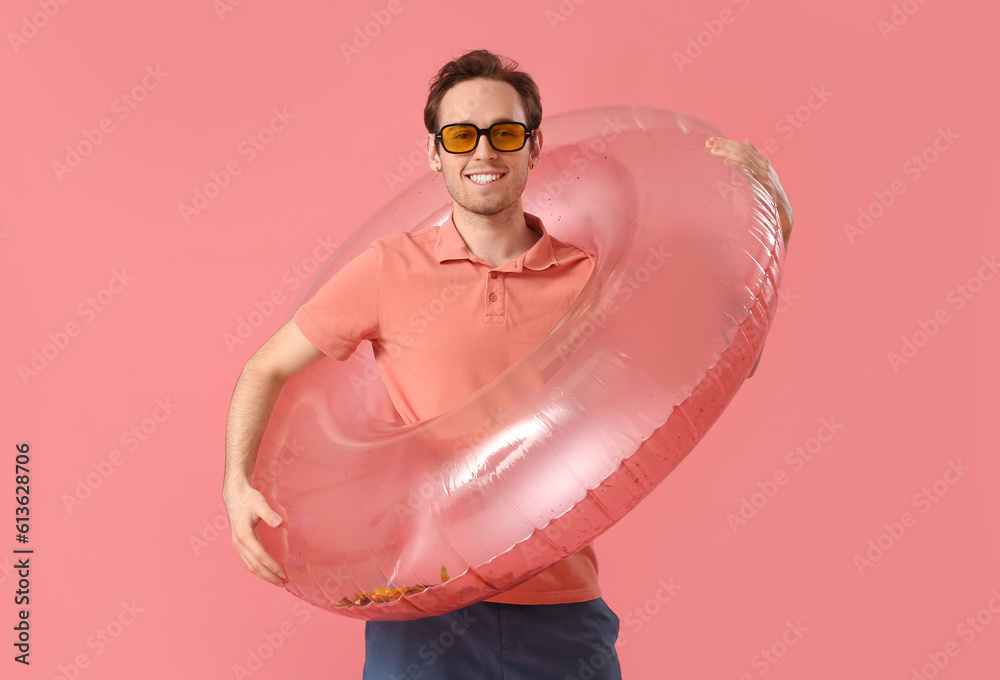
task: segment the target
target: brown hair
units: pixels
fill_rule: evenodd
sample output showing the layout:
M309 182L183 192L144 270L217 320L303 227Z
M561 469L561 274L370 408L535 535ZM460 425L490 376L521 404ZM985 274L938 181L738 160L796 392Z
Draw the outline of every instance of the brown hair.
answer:
M448 90L460 82L480 78L496 80L508 83L518 92L524 105L526 119L525 123L530 130L536 128L541 124L542 114L541 100L537 85L530 75L520 70L517 63L511 59L494 54L486 50L481 49L468 52L460 57L445 64L431 82L424 114L424 122L429 133L437 133L438 115L441 101Z

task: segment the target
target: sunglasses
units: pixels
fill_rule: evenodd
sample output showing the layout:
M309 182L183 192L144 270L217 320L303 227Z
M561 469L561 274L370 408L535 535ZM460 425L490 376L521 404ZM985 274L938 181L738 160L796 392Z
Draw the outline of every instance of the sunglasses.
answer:
M445 151L454 154L459 154L471 152L477 147L480 137L486 135L492 148L499 152L513 152L521 150L534 129L528 130L524 124L517 122L496 122L484 130L470 124L451 124L443 126L435 136L436 140L440 140Z

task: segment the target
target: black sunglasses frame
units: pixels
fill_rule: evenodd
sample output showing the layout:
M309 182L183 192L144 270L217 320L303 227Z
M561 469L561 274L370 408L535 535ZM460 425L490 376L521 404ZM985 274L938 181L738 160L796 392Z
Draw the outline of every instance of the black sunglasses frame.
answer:
M485 129L480 128L470 123L459 123L446 125L435 135L435 139L440 141L443 149L450 154L460 155L474 152L478 145L481 137L485 135L491 147L498 152L503 153L511 153L519 151L524 148L532 134L538 128L528 129L525 124L515 121L501 121L491 125ZM447 148L444 143L443 134L446 129L452 127L466 127L476 130L477 136L475 142L469 151L459 152L452 151ZM525 136L521 145L516 149L512 149L502 150L497 148L493 141L491 133L493 128L502 125L516 125L521 127L525 132Z

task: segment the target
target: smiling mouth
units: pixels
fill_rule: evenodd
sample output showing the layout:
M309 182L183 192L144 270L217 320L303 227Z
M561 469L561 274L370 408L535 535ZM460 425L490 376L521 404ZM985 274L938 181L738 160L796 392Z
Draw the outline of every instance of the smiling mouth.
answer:
M472 173L465 176L473 182L481 186L491 184L503 177L507 173Z

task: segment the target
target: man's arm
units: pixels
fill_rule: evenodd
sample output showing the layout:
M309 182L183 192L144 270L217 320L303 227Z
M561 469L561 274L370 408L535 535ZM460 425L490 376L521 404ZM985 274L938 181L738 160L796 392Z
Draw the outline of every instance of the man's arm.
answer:
M307 369L326 355L306 339L293 321L289 320L257 352L246 364L235 387L229 412L226 435L226 464L224 476L223 497L230 519L233 544L247 568L255 575L282 586L284 575L278 562L265 551L252 529L262 518L274 527L281 523L281 518L267 503L262 494L249 484L260 442L277 398L285 383L296 374Z

